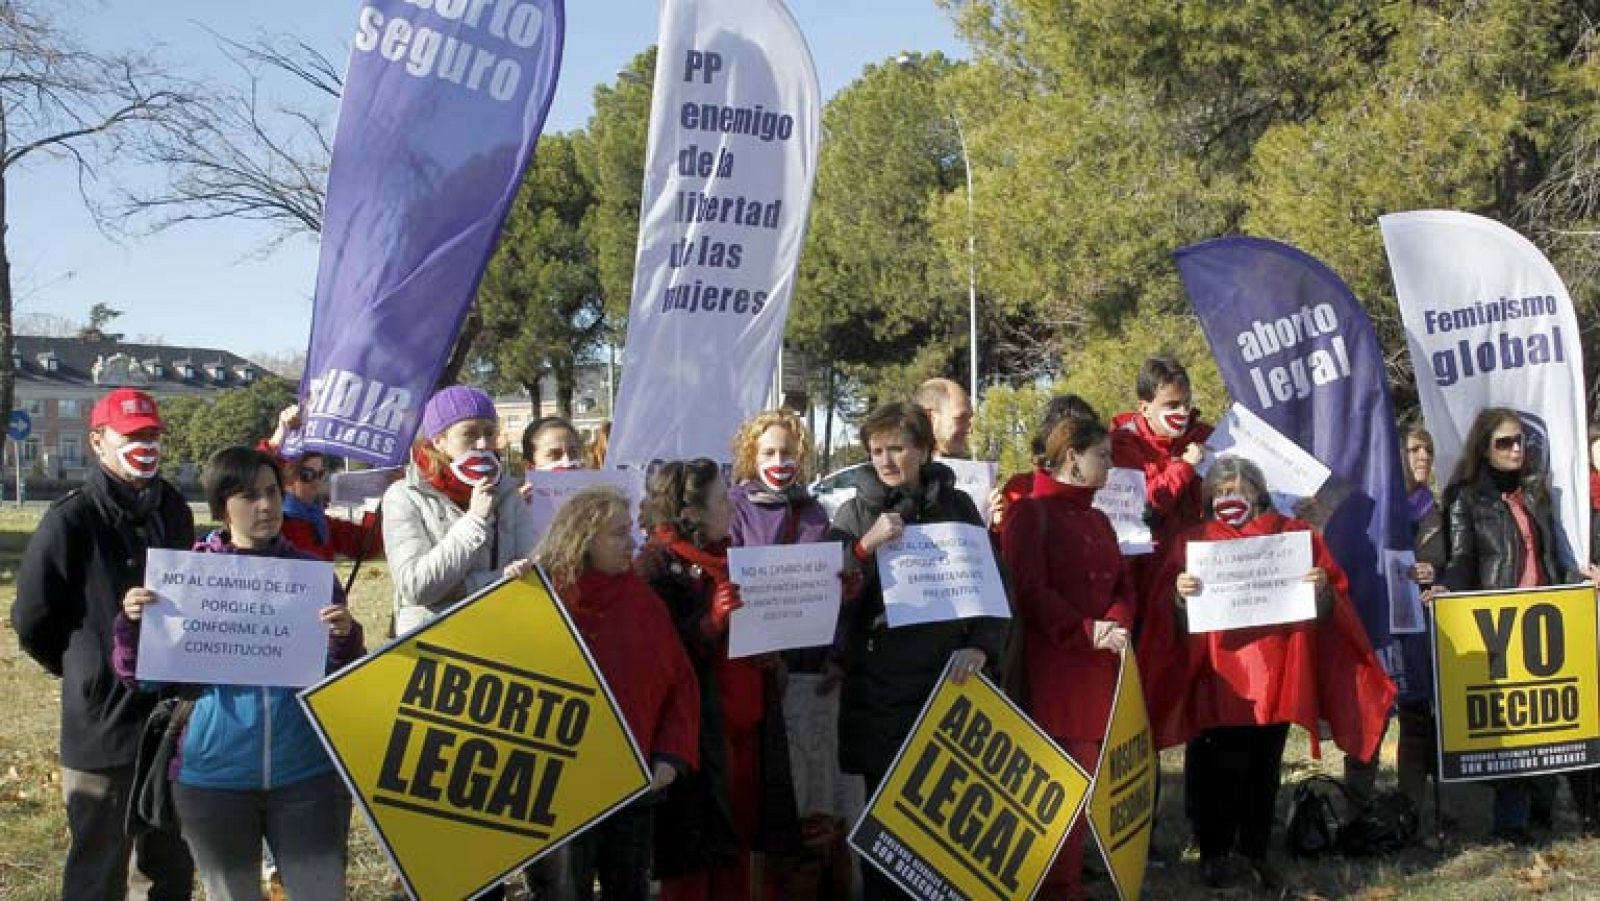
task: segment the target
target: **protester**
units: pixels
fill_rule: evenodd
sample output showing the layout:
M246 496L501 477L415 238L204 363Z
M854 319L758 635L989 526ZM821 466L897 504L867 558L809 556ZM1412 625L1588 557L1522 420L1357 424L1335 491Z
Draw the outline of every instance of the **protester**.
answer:
M883 545L900 537L908 525L954 522L983 525L972 499L956 488L954 472L931 459L935 440L928 414L918 406L901 403L880 407L861 424L860 439L872 463L857 477L857 494L835 514L831 536L842 541L864 574L861 596L841 611L841 628L847 663L840 715L840 758L843 771L863 775L869 795L880 783L953 654L953 676L958 682L999 663L1008 632L1005 620L984 617L889 628L874 556ZM872 868L864 868L866 899L899 897L899 891Z
M649 536L635 567L664 602L694 666L701 696L699 771L679 778L668 788L657 818L672 826L655 836L655 869L663 901L716 901L749 898L756 854L790 851L795 836L796 820L780 694L772 667L756 660L728 658L729 618L742 604L729 576L727 552L731 511L727 486L715 461L702 459L664 463L652 478L641 518Z
M1444 591L1494 590L1535 587L1574 582L1599 575L1591 565L1580 570L1563 567L1559 554L1557 529L1545 474L1527 463L1527 443L1521 419L1513 409L1490 407L1479 412L1466 436L1459 461L1444 495L1447 559L1440 581ZM1530 826L1546 827L1551 823L1556 783L1552 776L1494 779L1493 836L1521 844L1532 840ZM1590 805L1578 811L1587 828L1592 828L1597 816L1588 783L1590 771L1581 771L1569 780L1576 800Z
M504 478L497 446L499 423L491 399L476 388L452 385L436 393L426 404L405 478L388 487L383 500L383 532L394 587L395 631L403 634L425 623L454 603L502 578L519 578L531 569L530 557L536 540L526 505L519 500L514 480Z
M89 415L89 443L95 458L83 486L50 505L30 540L19 569L11 622L22 649L61 681L60 761L69 844L63 863L61 896L66 899L121 899L129 892L158 901L189 898L194 869L180 836L154 831L132 840L124 834L124 810L130 793L138 741L155 700L121 686L111 671L112 628L125 594L143 585L147 549L186 550L194 543L193 515L178 490L159 476L161 424L155 401L145 392L124 388L110 392L94 405Z
M613 423L608 419L600 425L585 452L585 458L588 469L600 469L604 467L609 445L609 439Z
M380 556L383 548L380 522L375 512L367 512L359 524L327 515L330 473L327 456L317 452L290 454L284 451L288 434L300 425L299 405L291 405L280 412L275 432L259 446L278 460L284 485L283 537L296 547L318 559L332 561L336 559L365 560Z
M1031 471L1014 474L998 489L997 496L990 498L991 528L997 531L1003 530L1004 518L1009 507L1021 499L1030 496L1039 474L1043 473L1048 477L1050 473L1045 461L1047 440L1057 424L1066 419L1078 419L1098 423L1099 416L1087 402L1074 393L1053 396L1046 404L1040 423L1030 440L1030 451L1033 467Z
M577 429L567 420L557 415L538 419L526 426L521 438L522 463L529 471L540 471L578 469L585 467L583 443Z
M801 894L804 879L839 872L835 862L849 863L842 844L846 828L865 804L861 780L838 770L838 722L841 668L833 646L824 647L790 651L782 655L787 675L783 704L797 808L808 850L814 851L802 867L799 861L787 892L791 897ZM732 546L763 546L808 543L826 540L830 526L826 510L807 492L812 454L811 440L800 418L785 409L764 411L743 424L735 437L730 542ZM859 574L853 574L851 589L859 591Z
M934 437L934 457L970 458L968 443L973 421L973 408L966 391L955 381L942 377L927 380L920 384L913 395L913 402L925 411L931 420Z
M699 692L694 672L661 601L632 569L635 526L626 497L613 487L594 487L575 494L558 512L536 555L572 617L652 771L651 791L658 794L699 764ZM607 818L574 841L568 856L571 881L580 900L590 901L597 874L605 901L644 901L648 900L654 817L654 793Z
M174 804L208 898L217 901L257 901L261 896L261 857L263 841L270 847L287 893L297 901L339 901L345 897L345 873L351 801L320 742L295 699L296 688L213 684L200 686L171 771ZM261 450L236 445L216 452L206 466L204 480L209 511L224 527L194 548L195 552L312 560L281 536L283 487L276 459ZM140 621L146 607L162 602L155 592L141 587L128 590L116 622L112 662L117 678L130 690L141 687L136 678ZM318 614L329 630L326 669L331 673L363 655L363 632L346 607L343 592L336 583Z
M1267 857L1282 754L1289 724L1299 725L1310 734L1314 754L1323 723L1344 753L1366 762L1376 756L1396 688L1378 662L1347 592L1347 579L1312 525L1274 513L1261 469L1244 458L1229 456L1215 460L1203 482L1211 519L1168 540L1141 615L1148 617L1139 637L1139 658L1146 671L1152 728L1159 748L1189 741L1195 824L1204 882L1216 888L1231 880L1229 853L1241 851L1262 886L1277 891L1283 879ZM1311 621L1192 634L1187 633L1187 606L1203 587L1185 568L1187 545L1301 531L1310 533L1314 566L1304 579L1316 586L1317 618Z
M1397 754L1398 788L1417 810L1423 810L1427 778L1438 779L1435 719L1431 630L1420 633L1396 635L1402 654L1404 678L1399 695L1398 712L1399 736ZM1403 432L1404 473L1407 492L1407 503L1416 561L1410 574L1424 592L1433 586L1446 561L1446 545L1442 517L1432 489L1434 446L1431 434L1421 425L1413 425ZM1425 608L1425 615L1431 617L1431 609ZM1435 811L1435 817L1442 817L1442 811Z
M1105 427L1091 419L1062 417L1050 431L1030 495L1017 501L1006 521L1003 544L1022 632L1028 715L1089 773L1096 769L1118 678L1120 653L1127 647L1138 603L1132 580L1119 552L1116 533L1106 515L1092 506L1096 490L1104 485L1111 468L1110 441ZM1078 899L1084 897L1081 874L1086 825L1082 818L1072 828L1047 877L1040 899Z

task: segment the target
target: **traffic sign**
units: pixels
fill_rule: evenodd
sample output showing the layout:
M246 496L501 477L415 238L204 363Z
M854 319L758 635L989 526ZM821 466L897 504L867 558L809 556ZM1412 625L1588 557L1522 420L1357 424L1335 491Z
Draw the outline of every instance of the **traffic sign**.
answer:
M9 438L14 441L24 441L31 435L31 419L28 413L22 410L12 410L8 418L7 433Z

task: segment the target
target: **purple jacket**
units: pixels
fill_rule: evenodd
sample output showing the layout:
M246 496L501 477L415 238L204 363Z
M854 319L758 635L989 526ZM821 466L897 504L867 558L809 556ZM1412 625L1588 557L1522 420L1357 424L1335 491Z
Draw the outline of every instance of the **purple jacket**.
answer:
M734 486L730 491L732 510L730 532L731 546L762 546L819 542L826 538L830 525L826 512L818 502L800 489L794 492L800 496L798 503L792 505L757 481L747 481ZM794 538L786 541L792 527ZM790 526L791 516L797 521Z

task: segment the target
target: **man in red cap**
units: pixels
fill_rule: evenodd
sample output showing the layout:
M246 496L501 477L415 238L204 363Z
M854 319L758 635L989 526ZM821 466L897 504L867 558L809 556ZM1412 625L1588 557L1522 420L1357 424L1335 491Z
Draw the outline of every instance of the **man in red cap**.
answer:
M146 550L153 548L189 550L194 544L193 515L178 490L159 476L161 423L154 399L142 391L124 388L110 392L95 405L90 415L90 445L99 465L91 469L84 484L51 505L30 541L19 571L12 622L22 648L62 682L60 753L70 844L64 865L62 897L71 901L125 898L188 899L194 871L186 848L177 833L151 832L132 840L124 834L124 814L131 786L138 740L155 698L125 689L111 671L112 623L128 590L143 586Z

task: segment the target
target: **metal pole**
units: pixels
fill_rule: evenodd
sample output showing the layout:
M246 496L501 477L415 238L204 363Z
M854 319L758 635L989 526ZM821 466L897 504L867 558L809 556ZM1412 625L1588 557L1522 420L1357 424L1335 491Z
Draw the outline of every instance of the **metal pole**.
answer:
M968 237L967 244L969 267L969 394L972 405L975 409L979 401L978 386L978 346L977 291L975 238L975 215L973 174L966 140L960 120L952 106L949 111L949 115L956 128L965 170L966 185Z

